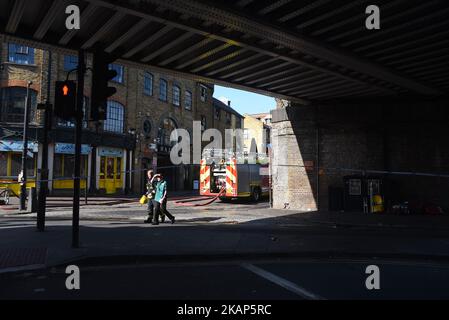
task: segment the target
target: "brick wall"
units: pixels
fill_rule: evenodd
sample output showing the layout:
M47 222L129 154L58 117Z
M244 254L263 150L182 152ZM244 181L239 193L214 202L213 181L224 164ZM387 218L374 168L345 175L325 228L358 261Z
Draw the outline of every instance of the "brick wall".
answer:
M449 173L449 136L447 103L422 102L376 104L357 103L333 105L307 106L295 106L284 109L278 109L273 112L273 141L274 205L279 208L287 207L304 210L314 210L319 206L323 210L327 210L329 202L329 187L343 187L343 177L364 170L373 170L401 172ZM449 179L429 177L387 175L388 201L403 200L436 203L444 207L449 207L447 192L449 188ZM360 170L357 172L346 171L347 169Z

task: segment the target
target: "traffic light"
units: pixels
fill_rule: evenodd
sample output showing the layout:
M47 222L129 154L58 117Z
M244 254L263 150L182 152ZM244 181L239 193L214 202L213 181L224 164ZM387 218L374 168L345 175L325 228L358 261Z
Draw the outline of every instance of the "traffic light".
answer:
M76 81L56 81L55 97L54 114L59 118L65 120L73 120L76 115Z
M107 104L108 98L115 94L117 90L113 87L109 87L109 82L117 76L117 71L109 69L109 65L115 60L111 55L104 52L99 51L94 54L92 86L91 109L91 118L93 121L106 120L107 116Z

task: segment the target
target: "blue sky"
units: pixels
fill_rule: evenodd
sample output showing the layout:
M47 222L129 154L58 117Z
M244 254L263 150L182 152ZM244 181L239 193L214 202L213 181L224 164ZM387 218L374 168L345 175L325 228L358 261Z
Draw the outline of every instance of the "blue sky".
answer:
M261 113L268 112L276 108L276 103L274 98L248 92L219 86L215 86L214 97L224 102L230 99L231 105L235 110L241 114L250 113L248 114Z

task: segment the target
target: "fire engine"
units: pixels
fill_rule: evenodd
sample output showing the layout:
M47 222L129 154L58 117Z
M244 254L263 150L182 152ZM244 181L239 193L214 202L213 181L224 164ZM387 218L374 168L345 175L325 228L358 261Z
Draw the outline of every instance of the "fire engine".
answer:
M223 149L205 149L201 160L200 177L200 194L206 196L214 196L218 197L223 201L229 200L235 198L250 198L255 202L259 201L261 197L269 195L269 185L270 181L269 172L269 165L268 156L261 154L249 154L245 153L239 154L229 150Z

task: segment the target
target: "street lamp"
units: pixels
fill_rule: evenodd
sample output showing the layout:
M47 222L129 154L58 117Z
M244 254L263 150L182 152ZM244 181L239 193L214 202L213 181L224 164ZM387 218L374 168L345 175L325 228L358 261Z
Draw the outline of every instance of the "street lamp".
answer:
M22 211L26 210L26 194L27 172L28 136L29 120L30 102L31 104L30 93L30 88L33 83L30 80L27 85L27 92L25 101L24 116L23 139L22 161L21 166L21 173L19 176L19 181L21 186L20 201L20 210Z

